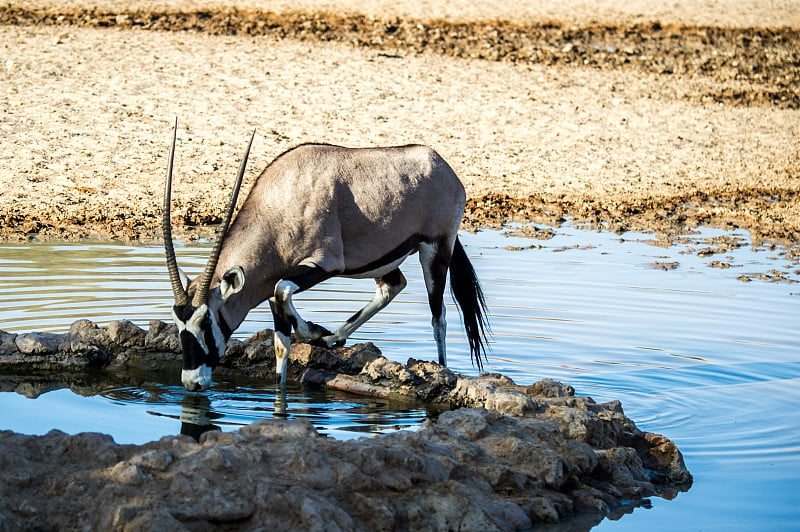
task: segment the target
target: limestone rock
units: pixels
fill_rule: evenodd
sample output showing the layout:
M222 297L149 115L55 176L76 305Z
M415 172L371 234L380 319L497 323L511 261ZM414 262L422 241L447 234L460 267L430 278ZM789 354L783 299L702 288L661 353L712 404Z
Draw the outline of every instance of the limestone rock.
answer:
M227 523L239 529L259 528L329 530L393 530L399 522L409 529L504 530L526 529L538 522L553 522L581 507L605 512L622 498L652 495L653 487L635 449L623 447L599 451L585 443L572 441L559 431L557 423L532 417L518 418L483 409L462 409L441 414L438 421L427 421L417 432L403 431L371 438L343 441L321 437L307 420L263 420L231 433L211 432L201 437L199 443L185 437L169 437L141 446L114 444L111 438L93 434L72 436L55 431L39 437L0 432L0 514L6 523L39 528L110 528L133 531L147 528L148 519L172 529L217 527Z
M449 397L451 404L459 406L478 406L490 409L494 409L508 414L520 416L538 411L540 407L533 399L520 389L509 378L494 374L483 374L476 378L459 378Z
M107 328L110 341L116 345L122 347L138 347L146 345L147 333L143 330L128 320L114 320L109 323Z
M571 397L575 395L575 391L572 386L566 385L552 379L546 378L533 384L526 389L526 393L533 396L548 397Z
M185 436L169 437L141 446L116 445L108 435L84 434L69 436L56 430L38 438L0 431L0 528L67 529L85 528L143 530L156 526L174 530L222 527L327 530L393 530L399 525L411 529L509 530L530 528L534 523L553 522L580 509L591 509L601 516L624 501L644 500L658 489L686 489L692 479L676 446L665 437L640 431L615 400L599 405L588 397L578 397L572 387L546 378L525 388L504 375L485 373L470 379L432 362L409 359L405 364L385 359L374 345L368 343L333 349L293 344L289 373L305 382L377 397L398 398L443 410L435 421L426 420L416 432L405 431L344 442L321 437L307 420L262 420L234 432L210 431L197 436L199 442ZM174 325L153 321L146 332L124 319L104 327L79 319L66 334L34 333L15 335L0 332L0 363L5 367L37 369L37 377L3 375L0 386L32 397L64 385L91 393L91 386L82 382L80 370L90 365L107 365L114 380L133 366L178 362L180 348ZM274 375L273 331L264 330L243 341L232 341L218 371ZM49 368L57 378L41 376Z
M24 333L16 336L15 341L16 346L19 352L25 355L46 355L58 353L58 347L67 337L63 334L40 332L33 332L31 333Z
M176 324L171 323L167 323L160 320L150 320L149 327L145 337L145 344L149 349L175 352L179 352L181 348Z
M8 333L4 331L0 330L0 357L10 356L11 355L18 354L19 351L15 342L17 335L12 333Z

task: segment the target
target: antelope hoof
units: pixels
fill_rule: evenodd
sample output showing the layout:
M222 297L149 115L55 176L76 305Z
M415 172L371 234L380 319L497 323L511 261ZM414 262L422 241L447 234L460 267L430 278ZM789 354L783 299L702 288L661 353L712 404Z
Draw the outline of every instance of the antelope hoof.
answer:
M312 322L308 321L307 325L309 332L309 337L310 343L314 344L313 342L320 340L324 337L330 337L333 333L329 330L323 326L316 324Z
M315 347L320 347L329 349L334 348L342 347L346 344L344 339L336 341L332 343L333 338L333 334L329 334L324 337L316 338L309 341L309 344Z
M333 348L337 348L344 347L345 345L346 340L345 339L341 339L341 340L335 342L330 346Z

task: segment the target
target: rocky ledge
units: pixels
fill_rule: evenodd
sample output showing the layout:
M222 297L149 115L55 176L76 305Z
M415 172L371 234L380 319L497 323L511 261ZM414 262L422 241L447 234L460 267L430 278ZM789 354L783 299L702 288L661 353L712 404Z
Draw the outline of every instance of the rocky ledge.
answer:
M295 344L290 369L295 379L359 394L437 404L448 410L414 430L340 442L320 435L309 422L295 419L262 420L235 432L206 432L197 441L187 436L169 436L141 446L116 444L110 436L97 434L68 435L55 430L41 437L0 431L0 530L25 528L150 530L157 529L263 528L321 530L379 530L412 529L515 530L582 512L591 516L587 528L617 507L644 504L655 494L669 498L691 486L692 479L675 444L663 436L639 430L616 401L597 405L591 398L576 396L572 387L547 379L524 388L498 373L469 378L435 364L411 359L405 365L385 359L371 343L330 350ZM137 367L178 366L179 348L174 326L154 320L146 331L124 320L103 327L80 319L65 333L0 334L0 389L34 395L54 386L69 386L71 377L93 368L113 374ZM233 340L218 371L271 375L274 365L270 331L263 331L243 342Z

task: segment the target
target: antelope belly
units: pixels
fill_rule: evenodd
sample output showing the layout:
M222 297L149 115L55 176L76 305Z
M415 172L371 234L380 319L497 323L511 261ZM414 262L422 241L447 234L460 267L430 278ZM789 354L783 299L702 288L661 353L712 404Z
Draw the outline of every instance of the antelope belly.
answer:
M381 277L398 268L412 252L410 252L395 260L382 266L366 271L350 274L345 273L338 276L341 277L360 279L376 279Z

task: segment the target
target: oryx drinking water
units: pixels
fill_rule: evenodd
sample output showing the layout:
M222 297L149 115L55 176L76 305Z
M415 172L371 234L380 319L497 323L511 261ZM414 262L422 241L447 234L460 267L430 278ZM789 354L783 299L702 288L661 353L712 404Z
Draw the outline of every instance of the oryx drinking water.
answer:
M191 282L177 265L171 234L170 212L172 172L177 132L176 124L169 156L164 202L163 227L168 270L174 295L173 316L179 331L183 352L182 382L188 390L205 390L211 385L211 372L223 355L228 339L252 309L268 299L274 320L274 345L277 373L285 383L292 329L297 339L328 347L343 345L346 338L392 300L407 284L398 266L411 254L418 252L424 276L440 365L446 365L444 288L449 269L452 293L461 310L472 358L480 369L485 355L486 308L480 285L457 235L465 207L465 190L452 169L435 150L419 145L396 147L353 149L323 144L303 144L280 155L259 175L235 220L231 222L253 137L245 153L225 215L204 272ZM291 296L334 276L375 279L377 287L373 300L333 332L300 317Z

